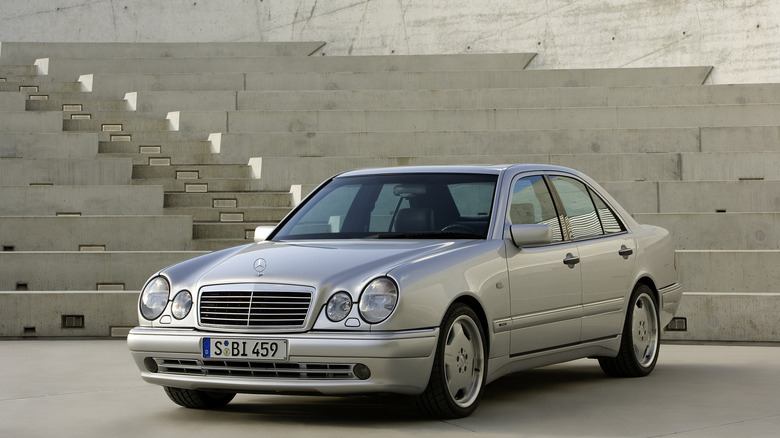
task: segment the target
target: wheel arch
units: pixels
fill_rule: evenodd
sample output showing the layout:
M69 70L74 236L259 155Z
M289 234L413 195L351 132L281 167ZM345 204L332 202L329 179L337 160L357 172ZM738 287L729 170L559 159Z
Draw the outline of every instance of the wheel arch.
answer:
M470 295L461 295L452 302L448 308L457 303L464 304L473 310L479 318L479 322L483 330L485 336L486 348L488 357L490 353L491 341L491 333L487 318L487 315L482 305L478 299Z
M648 276L646 275L639 278L635 283L634 287L632 291L641 284L648 286L651 290L656 301L656 305L659 309L662 305L661 298L659 294L658 289L656 286L654 281Z

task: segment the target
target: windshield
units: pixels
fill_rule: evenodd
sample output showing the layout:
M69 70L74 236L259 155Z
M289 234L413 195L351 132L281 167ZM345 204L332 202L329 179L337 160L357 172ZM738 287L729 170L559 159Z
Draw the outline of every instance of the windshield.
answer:
M294 216L287 221L272 239L276 240L305 239L408 238L453 238L482 239L486 237L492 209L497 176L480 174L404 174L361 176L336 178L308 200Z

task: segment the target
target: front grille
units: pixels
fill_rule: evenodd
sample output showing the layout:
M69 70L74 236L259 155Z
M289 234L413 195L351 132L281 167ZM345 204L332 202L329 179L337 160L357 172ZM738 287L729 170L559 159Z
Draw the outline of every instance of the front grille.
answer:
M292 287L284 286L263 288L263 290L253 290L257 285L204 286L200 295L200 319L201 325L206 326L261 328L302 328L305 324L313 294L312 290L308 288Z
M160 373L173 374L207 376L267 378L312 379L356 379L352 371L354 365L350 364L295 363L281 362L254 362L211 360L165 359L156 358Z

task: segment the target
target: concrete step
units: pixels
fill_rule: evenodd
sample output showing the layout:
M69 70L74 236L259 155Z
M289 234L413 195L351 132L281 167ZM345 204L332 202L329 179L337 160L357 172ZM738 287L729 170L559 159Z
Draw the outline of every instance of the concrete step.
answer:
M600 182L610 194L614 197L631 213L713 213L780 212L780 181L765 181L746 180L742 181L654 181L636 182L624 181Z
M0 111L23 111L26 109L25 105L26 97L20 93L0 93Z
M247 208L258 207L281 208L289 210L292 208L292 201L290 192L237 192L233 193L165 193L165 208L190 208L194 207L229 208Z
M681 167L683 180L780 180L780 152L713 152L711 153L682 153Z
M186 216L163 215L165 216L106 216L50 217L31 216L23 217L0 217L0 242L5 250L22 251L183 251L191 249L192 233L192 217Z
M158 154L175 154L179 153L184 154L207 154L211 152L211 143L207 141L168 141L156 143L145 141L101 141L98 145L98 149L100 153L117 153L157 155Z
M780 270L776 269L777 263L780 259L780 251L772 250L764 251L702 250L700 251L677 251L677 263L681 282L686 292L727 293L780 293Z
M140 91L126 94L127 101L130 107L147 117L160 117L165 118L170 111L221 111L236 110L236 91Z
M183 42L167 43L83 42L2 42L0 61L0 72L6 64L33 64L36 59L51 56L77 58L181 58L200 57L215 58L245 56L255 57L260 56L308 56L323 46L324 42L237 42L193 43Z
M193 250L202 251L215 251L247 244L252 242L252 239L198 239L193 241Z
M767 151L780 151L780 126L775 125L773 126L754 126L730 127L702 128L701 133L702 151L709 152L752 151L754 152Z
M192 217L193 221L200 223L210 222L221 223L246 222L270 222L277 223L283 219L289 211L289 208L279 207L256 207L224 208L202 207L187 207L173 208L165 207L164 214L179 215L186 215Z
M62 113L53 111L48 112L11 111L0 111L0 134L29 133L55 133L62 132Z
M228 113L228 132L347 132L394 131L505 130L540 129L629 129L652 128L716 127L767 125L776 126L780 117L780 104L756 104L752 105L716 105L652 107L580 108L465 110L397 110L351 111L237 111ZM203 121L205 113L199 113L198 118ZM214 117L222 117L221 113L215 112ZM182 112L182 120L189 114Z
M655 153L660 152L695 152L700 150L700 128L644 128L640 129L510 130L506 131L427 131L405 132L307 132L225 133L213 136L214 150L219 152L219 160L226 163L246 163L251 157L296 157L335 156L367 157L388 156L430 156L478 154L482 151L492 155L529 154Z
M33 111L62 111L65 119L70 119L72 114L89 114L93 115L97 113L112 112L120 112L124 111L132 114L129 110L127 101L118 99L110 100L99 100L91 99L87 96L83 95L76 99L57 99L51 96L46 100L26 100L26 110Z
M7 291L21 290L38 291L61 291L74 290L78 291L99 290L140 290L151 275L163 267L203 254L195 251L89 252L15 252L0 252L0 290Z
M168 142L181 142L204 141L208 140L208 134L203 132L187 132L171 130L143 131L116 131L107 130L97 132L99 142L141 142L153 145Z
M193 180L164 178L166 179L133 179L133 185L149 185L162 186L166 193L172 192L185 193L231 192L250 191L260 190L260 184L259 180L236 178L228 178L220 179L214 178Z
M35 61L40 75L48 75L55 80L75 80L79 75L99 73L173 74L197 72L208 73L279 72L359 72L366 71L381 72L404 71L410 72L429 71L485 71L522 70L533 59L534 54L475 54L471 55L421 55L302 57L249 57L243 56L215 58L202 57L196 58L131 58L115 59L51 57ZM699 70L689 69L656 69L652 71L644 68L641 74L636 74L639 69L634 69L636 77L662 75L672 79L685 80L699 75Z
M676 248L682 250L780 250L780 234L776 231L780 229L780 212L766 213L716 213L673 213L651 214L645 213L635 214L634 218L641 223L645 223L664 227L671 232Z
M62 129L66 131L110 132L115 134L126 131L128 132L143 131L166 131L170 129L170 122L166 119L150 119L117 117L113 119L91 120L63 120L62 125Z
M4 186L0 192L0 216L13 216L100 215L163 215L163 186L145 185L147 186L132 185L114 186L104 185L98 186L80 185L78 186Z
M369 110L392 109L439 109L532 108L634 106L647 106L780 103L780 84L743 84L735 85L657 86L653 87L563 87L502 89L498 88L427 90L321 90L277 91L253 91L237 92L237 110ZM175 101L191 96L170 92L165 94L168 99ZM228 109L227 96L225 104L218 109ZM212 92L204 93L204 99L210 98Z
M20 158L5 158L0 160L0 186L49 185L126 185L131 183L132 166L130 159L106 158L91 158L87 159L79 158L38 158L34 159Z
M239 222L233 223L225 222L221 223L209 222L195 222L193 225L193 237L196 241L204 239L219 239L244 240L248 243L253 243L254 231L257 226L264 225L276 225L276 221L269 221L267 222Z
M392 89L404 90L425 89L437 90L448 89L573 87L619 87L665 85L702 85L711 71L711 67L683 67L681 68L643 68L545 70L510 70L485 72L459 71L402 71L368 72L349 71L345 72L271 72L257 73L247 70L246 91L269 90L369 90Z
M247 179L251 178L251 170L249 166L245 165L201 165L186 164L182 165L158 166L141 165L133 166L132 177L135 179L161 179L165 178L182 180L221 179L233 178L238 179Z
M220 164L217 159L216 154L207 153L205 154L195 154L187 152L180 152L164 154L160 153L158 154L142 153L137 152L133 153L101 153L101 156L111 158L126 158L131 160L134 166L148 166L171 165L209 165Z
M48 134L44 133L0 134L0 158L61 158L65 159L84 158L97 158L98 148L97 134L91 133L71 133L62 132Z
M665 340L704 342L711 341L722 343L727 342L770 342L775 343L780 341L780 334L777 330L776 311L780 294L774 293L731 293L727 292L711 293L692 293L684 293L677 313L677 317L686 319L687 331L667 331L662 335Z
M514 155L494 155L487 151L482 155L478 155L414 157L279 157L259 158L250 160L254 175L259 175L259 190L283 191L294 184L316 184L337 173L356 168L451 164L491 164L524 163L552 164L576 168L600 181L671 181L680 180L680 154L674 153L640 154L543 155L518 154Z
M14 63L9 60L8 64L3 63L4 65L0 66L0 78L5 78L8 76L38 76L37 69L32 63L34 62Z
M79 77L83 89L92 93L95 97L104 98L124 98L126 93L152 91L237 91L245 89L245 73L208 73L198 74L194 73L176 74L128 74L117 73L113 74L86 74Z
M48 93L77 93L82 91L80 83L76 82L63 82L41 81L36 80L34 81L10 82L0 82L0 92L19 92L23 93L29 97L34 96L48 95Z

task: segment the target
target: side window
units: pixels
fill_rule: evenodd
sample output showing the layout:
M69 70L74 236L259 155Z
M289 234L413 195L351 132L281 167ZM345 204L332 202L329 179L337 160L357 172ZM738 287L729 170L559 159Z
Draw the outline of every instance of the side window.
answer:
M571 178L556 176L551 176L552 183L560 198L564 207L572 233L572 238L577 239L598 236L604 234L598 214L589 194L587 187L582 183Z
M551 226L553 237L553 241L562 241L563 237L560 224L553 200L544 180L542 176L533 176L519 179L514 185L510 205L509 217L512 224L547 224Z
M592 193L592 197L596 205L597 211L605 233L608 234L620 233L626 230L625 229L612 211L607 206L600 197Z

